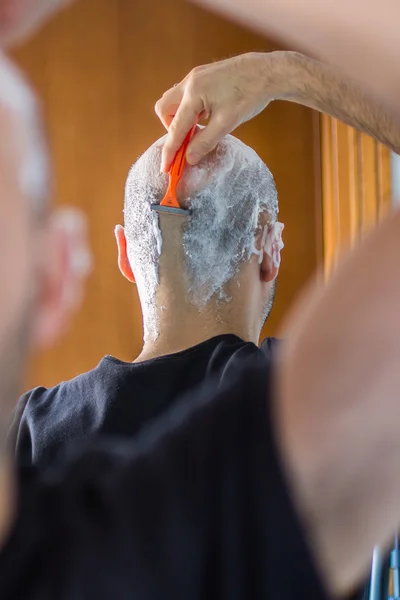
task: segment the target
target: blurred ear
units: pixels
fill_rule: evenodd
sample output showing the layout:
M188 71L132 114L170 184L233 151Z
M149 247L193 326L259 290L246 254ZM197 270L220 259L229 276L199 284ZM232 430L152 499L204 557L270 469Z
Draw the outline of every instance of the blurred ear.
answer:
M80 211L72 209L60 209L55 211L49 221L42 267L40 275L40 286L38 300L36 306L33 336L33 343L42 346L48 346L54 343L68 327L72 318L81 306L84 295L86 281L91 269L91 255L88 242L86 219Z
M115 229L115 235L117 243L118 251L118 265L120 270L122 274L126 279L132 283L136 283L134 275L128 258L127 251L127 244L124 229L121 225L117 225Z

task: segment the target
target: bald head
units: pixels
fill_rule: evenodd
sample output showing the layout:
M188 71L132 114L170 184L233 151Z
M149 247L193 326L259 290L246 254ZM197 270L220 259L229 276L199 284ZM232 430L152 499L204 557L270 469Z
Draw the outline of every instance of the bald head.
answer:
M4 438L1 428L7 426L7 416L17 400L23 366L27 351L30 326L31 303L39 278L36 266L37 248L36 237L32 232L39 229L32 227L31 211L27 208L32 204L36 211L42 208L47 191L49 177L46 151L39 121L36 102L33 94L19 72L6 57L0 54L0 231L0 280L2 284L2 293L0 299L0 444Z
M0 55L0 277L2 284L0 303L0 445L2 440L1 427L8 425L7 416L17 401L23 374L24 361L30 346L51 344L64 329L82 301L84 283L90 267L90 259L84 222L79 212L65 209L46 211L46 219L32 219L32 215L42 217L48 204L50 172L49 158L46 140L36 99L29 86L19 72L5 57Z
M125 228L129 259L136 277L142 304L147 312L154 302L158 286L168 282L168 273L159 273L159 262L163 244L173 230L180 224L183 265L171 265L170 274L178 268L186 282L185 287L188 301L202 309L213 299L222 302L227 301L226 286L239 272L242 264L255 252L256 239L262 224L271 224L276 221L278 210L277 192L271 172L256 153L250 148L233 136L226 136L212 153L195 167L186 167L183 179L178 188L178 195L182 204L191 208L191 217L170 217L170 232L165 220L160 224L158 214L151 211L150 204L160 202L167 188L167 176L160 174L161 155L164 138L152 145L131 168L125 187ZM154 318L146 325L145 317L145 330L151 328Z

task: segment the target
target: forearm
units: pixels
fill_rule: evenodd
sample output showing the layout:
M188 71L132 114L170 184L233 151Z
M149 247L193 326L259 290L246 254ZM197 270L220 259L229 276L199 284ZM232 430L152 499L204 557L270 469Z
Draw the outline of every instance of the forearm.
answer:
M396 121L383 105L373 99L356 83L343 77L334 67L295 52L281 53L284 67L281 71L286 74L285 80L280 98L307 106L336 118L357 129L372 136L378 141L386 145L395 152L400 153L400 127ZM267 70L267 61L264 66ZM263 55L266 59L269 55ZM280 77L282 81L282 72Z
M398 70L400 63L400 47L398 43L398 27L400 8L397 0L375 0L368 3L363 0L337 0L333 2L316 0L240 0L195 0L196 2L249 25L255 29L268 35L275 35L338 66L347 75L360 82L381 101L387 104L396 116L400 116L398 101L400 90L400 80L398 76Z

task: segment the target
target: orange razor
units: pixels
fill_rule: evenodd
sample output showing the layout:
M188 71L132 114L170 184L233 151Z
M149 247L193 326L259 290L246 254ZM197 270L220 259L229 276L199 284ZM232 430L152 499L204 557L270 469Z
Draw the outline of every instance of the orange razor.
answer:
M169 170L169 185L166 193L160 204L151 204L151 209L155 211L184 216L190 215L191 210L182 208L179 203L177 197L176 192L178 184L182 176L186 162L186 153L187 147L195 132L197 124L197 121L187 135L182 145L176 154Z

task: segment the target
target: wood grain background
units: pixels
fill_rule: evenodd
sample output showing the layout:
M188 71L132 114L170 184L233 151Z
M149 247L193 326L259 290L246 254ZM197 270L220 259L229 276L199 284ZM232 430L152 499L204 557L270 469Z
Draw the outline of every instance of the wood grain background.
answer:
M324 115L321 119L321 149L323 208L324 263L326 277L330 276L343 256L358 244L362 238L388 214L392 206L391 158L389 149L371 138L336 120Z

